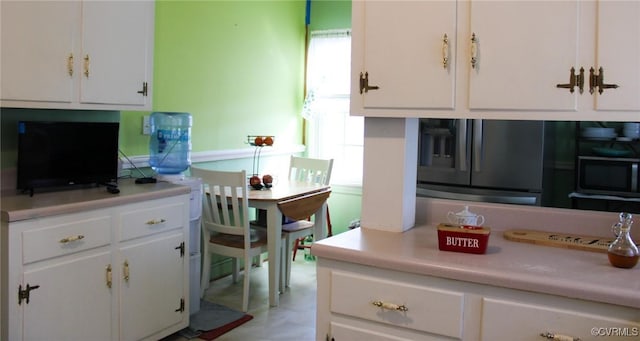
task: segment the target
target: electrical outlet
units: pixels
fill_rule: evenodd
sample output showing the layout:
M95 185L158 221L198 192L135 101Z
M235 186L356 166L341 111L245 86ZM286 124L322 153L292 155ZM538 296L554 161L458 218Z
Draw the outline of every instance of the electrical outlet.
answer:
M150 116L148 115L144 115L142 121L142 134L145 135L150 135L151 133L150 120Z

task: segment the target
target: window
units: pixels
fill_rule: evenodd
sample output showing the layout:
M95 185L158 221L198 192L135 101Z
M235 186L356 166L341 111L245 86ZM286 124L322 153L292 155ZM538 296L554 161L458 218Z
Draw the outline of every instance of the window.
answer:
M350 55L351 39L349 30L311 31L307 64L307 95L302 115L308 120L308 145L309 157L322 158L334 158L334 163L331 180L332 184L362 186L363 144L364 117L353 117L349 115L350 95Z

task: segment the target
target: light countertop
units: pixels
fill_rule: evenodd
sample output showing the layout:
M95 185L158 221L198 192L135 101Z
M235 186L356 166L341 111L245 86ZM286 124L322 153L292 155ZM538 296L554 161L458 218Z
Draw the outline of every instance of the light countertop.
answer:
M116 194L109 193L104 186L81 189L66 190L52 192L36 193L32 196L25 194L8 194L4 193L0 199L1 218L3 222L11 222L54 215L71 213L149 200L190 193L191 188L166 182L160 182L149 184L135 184L133 179L127 179L118 181L120 193Z
M609 229L618 214L584 212L586 221L582 225L579 212L571 211L565 218L563 210L538 208L523 208L520 217L517 208L509 207L510 223L500 206L471 203L471 210L485 215L489 223L494 222L486 254L479 255L438 250L437 223L451 207L460 207L460 203L436 200L418 203L430 218L418 217L416 227L402 233L373 230L365 227L349 231L314 243L311 250L314 256L405 272L562 296L637 308L640 307L640 264L632 269L621 269L611 266L605 253L575 250L515 242L504 239L501 232L509 228L531 229L537 226L532 223L533 217L538 217L539 224L555 217L556 226L538 225L538 230L573 232L577 229L584 234L594 235L593 226L598 228L597 236L608 236ZM577 228L564 230L557 227L566 226L568 218L572 218ZM527 224L519 223L518 218L528 218ZM492 219L492 214L500 214Z

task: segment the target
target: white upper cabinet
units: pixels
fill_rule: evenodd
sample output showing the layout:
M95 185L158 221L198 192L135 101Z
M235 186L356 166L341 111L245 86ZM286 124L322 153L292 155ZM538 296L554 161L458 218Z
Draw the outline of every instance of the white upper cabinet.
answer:
M452 58L455 53L456 29L456 1L354 1L353 33L352 80L352 90L355 108L380 109L398 108L411 110L440 109L454 109L455 81L456 67ZM365 77L369 87L361 91L365 94L360 97L360 79Z
M640 121L640 48L640 1L561 0L557 1L510 0L448 0L436 1L370 0L353 2L353 11L351 113L355 115L386 117L425 117L566 120Z
M596 57L593 67L600 76L599 68L602 67L602 83L609 85L617 84L617 88L606 87L602 89L594 89L594 95L596 102L596 109L600 111L634 111L636 116L636 121L640 121L640 61L640 1L599 1L598 6L598 16Z
M152 62L153 25L154 5L152 1L141 1L119 2L104 2L88 1L83 3L83 30L82 43L83 53L82 57L83 71L81 78L81 103L106 103L113 104L143 106L150 101L148 90L152 70L148 67ZM145 86L146 82L147 94L142 93Z
M466 40L472 50L469 59L475 58L475 62L469 61L469 109L474 110L498 110L571 111L577 108L577 87L572 95L569 89L563 90L555 85L569 82L571 68L577 66L578 56L578 0L572 1L471 1L470 18L470 33ZM558 20L549 17L550 12Z
M1 5L2 27L2 48L1 65L2 69L0 105L4 107L118 110L151 110L151 86L153 66L154 1L71 1L67 2L29 1L3 1Z
M80 22L76 20L80 15L80 7L73 2L45 1L40 2L18 1L2 1L0 5L1 17L1 101L8 100L59 103L71 103L74 96L74 84L73 79L75 61L78 57L73 54L79 47L79 32Z

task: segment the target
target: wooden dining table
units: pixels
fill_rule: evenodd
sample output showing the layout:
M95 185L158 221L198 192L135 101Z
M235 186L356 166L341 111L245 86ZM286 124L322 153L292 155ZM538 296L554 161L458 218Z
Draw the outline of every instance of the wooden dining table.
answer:
M269 301L271 308L279 305L280 281L280 270L286 263L282 264L280 257L276 256L280 254L282 229L283 212L298 216L291 217L297 219L303 216L314 215L314 239L318 240L326 237L326 211L327 207L326 200L331 191L330 185L326 185L303 182L281 180L271 188L258 190L250 189L248 193L249 207L266 210L266 219L268 242L269 266Z

